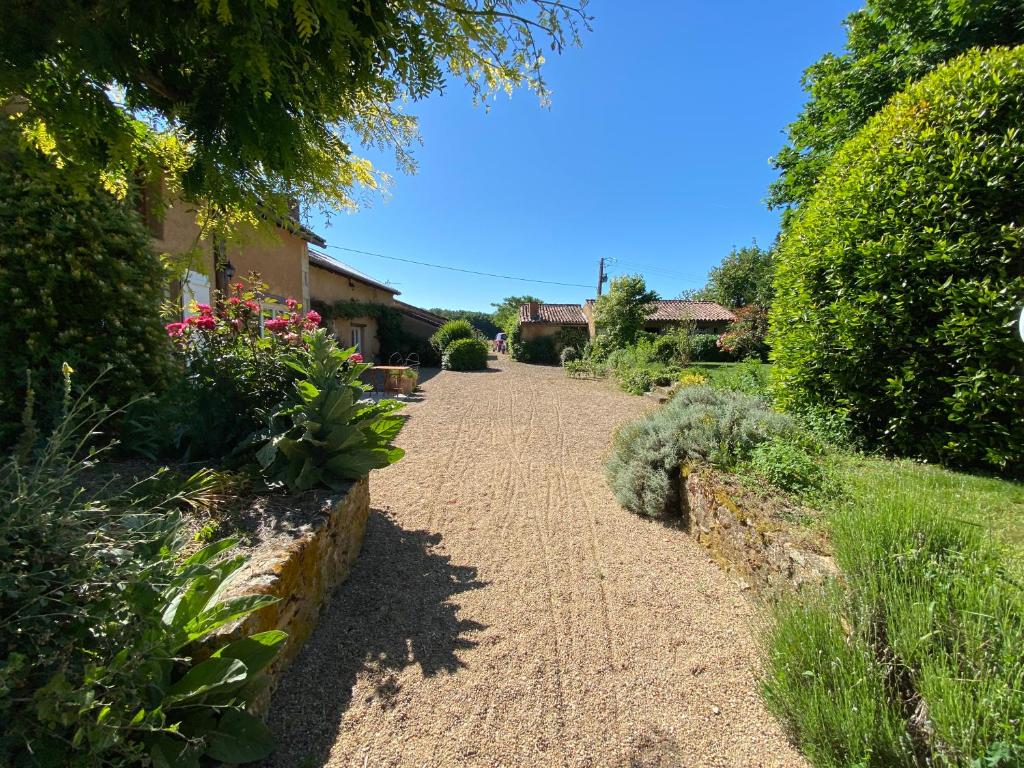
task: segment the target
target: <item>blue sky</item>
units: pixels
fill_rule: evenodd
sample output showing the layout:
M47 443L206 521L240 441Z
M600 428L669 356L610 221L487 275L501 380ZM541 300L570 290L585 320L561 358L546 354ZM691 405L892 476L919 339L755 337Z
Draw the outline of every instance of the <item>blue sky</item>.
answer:
M735 245L772 243L779 218L762 204L774 174L767 159L782 145L784 126L794 118L805 98L799 82L804 69L826 51L840 51L844 38L841 20L861 4L852 0L734 0L730 2L592 0L587 10L596 18L581 47L549 60L545 73L554 97L550 109L541 108L535 95L525 91L493 102L490 111L473 107L465 87L453 82L444 94L409 107L419 117L423 144L415 153L420 168L414 176L396 174L390 194L353 214L311 217L310 225L332 245L475 270L595 286L598 257L612 257L611 274L640 272L665 299L703 284L707 273ZM474 276L329 249L330 255L398 288L406 301L420 306L485 310L505 296L531 293L548 302L580 302L594 295L595 288L547 286ZM394 170L388 156L366 153L382 169Z

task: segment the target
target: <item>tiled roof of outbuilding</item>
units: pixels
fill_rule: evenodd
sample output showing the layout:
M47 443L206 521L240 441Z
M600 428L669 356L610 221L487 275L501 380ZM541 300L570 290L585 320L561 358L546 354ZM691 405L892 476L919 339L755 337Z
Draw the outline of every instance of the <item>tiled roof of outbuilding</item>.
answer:
M587 325L587 320L580 305L574 304L551 304L541 303L538 308L538 318L531 319L528 304L521 305L519 311L519 319L521 323L564 325Z
M659 300L656 304L654 311L650 314L649 319L657 321L689 320L709 322L720 321L734 321L735 317L733 313L716 302L679 300Z

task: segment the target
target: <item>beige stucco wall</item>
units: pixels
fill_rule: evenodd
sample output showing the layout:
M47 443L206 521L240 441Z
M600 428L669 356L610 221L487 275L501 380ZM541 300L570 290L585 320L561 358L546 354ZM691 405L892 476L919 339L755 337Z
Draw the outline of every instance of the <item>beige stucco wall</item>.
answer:
M235 269L235 281L244 279L252 272L257 272L268 286L268 293L278 299L294 298L309 307L309 292L305 275L308 268L308 252L305 240L283 229L269 225L239 233L237 241L228 245L226 254ZM197 247L197 259L192 268L208 276L211 287L215 286L214 250L211 241L199 239L200 229L196 222L196 206L178 199L167 208L162 222L157 225L153 244L159 253L183 254Z
M340 300L346 300L393 305L395 296L390 292L364 283L355 278L349 278L319 267L315 265L310 265L310 294L312 299L316 299L327 303L333 303Z
M524 323L520 325L521 331L521 335L524 340L534 339L549 336L555 336L560 332L563 326L559 325L543 324L530 324Z
M351 301L363 303L374 303L389 306L394 305L394 295L390 292L364 283L355 278L344 276L311 264L309 269L310 291L311 300L318 300L330 305L340 301ZM377 360L380 353L380 344L377 337L378 325L375 317L366 316L350 318L336 318L331 325L331 329L337 337L342 345L348 347L351 343L351 334L354 327L362 328L363 339L363 355L369 359Z

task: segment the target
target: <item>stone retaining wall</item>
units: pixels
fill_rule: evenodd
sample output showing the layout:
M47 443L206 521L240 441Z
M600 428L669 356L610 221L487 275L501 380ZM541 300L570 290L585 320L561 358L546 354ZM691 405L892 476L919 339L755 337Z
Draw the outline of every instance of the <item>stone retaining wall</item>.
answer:
M784 591L799 590L810 584L816 585L838 573L834 560L822 551L823 547L810 536L759 508L756 499L726 484L710 468L682 466L680 478L681 511L684 523L693 537L710 552L713 558L722 568L738 577L749 586L770 597Z
M344 582L361 549L369 511L369 480L365 476L329 507L329 511L308 524L260 543L249 561L226 591L224 598L252 594L268 594L281 598L278 602L224 627L203 640L197 654L209 653L228 642L259 632L277 629L287 632L289 636L281 653L267 671L270 687L252 706L257 712L264 709L278 677L296 656L316 626L321 609L337 586Z

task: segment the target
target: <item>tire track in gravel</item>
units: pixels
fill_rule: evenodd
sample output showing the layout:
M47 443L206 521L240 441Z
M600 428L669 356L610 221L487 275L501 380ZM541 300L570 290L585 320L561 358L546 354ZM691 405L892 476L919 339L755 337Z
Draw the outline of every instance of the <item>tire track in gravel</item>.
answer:
M753 676L757 661L741 593L684 534L619 510L602 476L601 461L615 426L646 411L649 403L596 382L571 381L558 369L501 361L488 373L441 373L423 383L423 397L408 406L409 421L397 442L409 452L402 462L372 474L371 491L374 511L362 555L274 696L270 724L281 743L271 768L535 768L682 768L807 768L757 699Z

